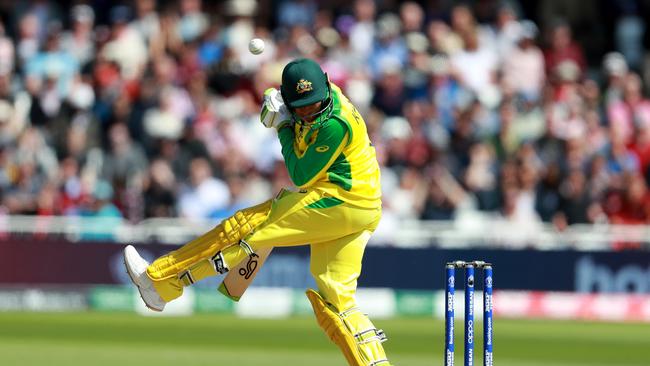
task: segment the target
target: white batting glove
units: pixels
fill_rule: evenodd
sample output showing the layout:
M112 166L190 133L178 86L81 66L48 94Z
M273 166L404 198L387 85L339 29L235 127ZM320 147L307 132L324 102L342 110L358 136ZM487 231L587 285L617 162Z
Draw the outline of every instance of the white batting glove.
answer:
M292 119L279 91L274 88L269 88L264 93L263 102L260 117L261 123L268 128L274 128L277 130L291 123Z

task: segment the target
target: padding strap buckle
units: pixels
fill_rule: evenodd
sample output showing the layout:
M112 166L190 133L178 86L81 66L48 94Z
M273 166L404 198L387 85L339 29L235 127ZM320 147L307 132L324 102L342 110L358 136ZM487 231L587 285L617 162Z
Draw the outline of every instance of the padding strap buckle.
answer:
M356 339L357 343L362 344L369 343L376 340L383 343L388 340L387 336L382 329L371 328L358 333L354 335L355 339ZM366 335L371 332L371 335Z
M184 271L179 277L184 286L189 286L195 283L194 277L193 279L190 269Z
M389 359L380 359L382 360L378 360L371 363L370 366L382 366L380 365L387 366L391 366L388 360Z
M217 273L223 274L229 271L229 270L226 266L221 251L220 251L214 255L211 259L211 262L214 268Z

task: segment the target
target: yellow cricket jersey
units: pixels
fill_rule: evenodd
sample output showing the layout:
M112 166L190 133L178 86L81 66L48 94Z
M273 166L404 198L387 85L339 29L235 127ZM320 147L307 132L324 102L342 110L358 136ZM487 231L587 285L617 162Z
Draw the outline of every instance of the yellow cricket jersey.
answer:
M333 197L353 205L366 208L376 208L381 206L380 172L375 151L369 138L364 120L357 110L336 85L331 84L332 111L328 119L321 123L310 125L295 124L291 127L281 128L278 133L282 147L282 153L290 176L295 185L301 188L309 187L321 190Z

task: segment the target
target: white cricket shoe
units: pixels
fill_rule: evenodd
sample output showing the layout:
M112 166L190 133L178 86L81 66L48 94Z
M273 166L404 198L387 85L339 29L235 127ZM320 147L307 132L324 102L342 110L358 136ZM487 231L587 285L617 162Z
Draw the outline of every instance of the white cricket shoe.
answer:
M159 295L155 289L151 280L146 274L146 270L149 265L149 263L139 255L137 251L132 245L128 245L124 249L123 253L125 266L128 274L132 280L133 284L137 286L141 297L147 307L152 310L159 312L163 311L166 303Z

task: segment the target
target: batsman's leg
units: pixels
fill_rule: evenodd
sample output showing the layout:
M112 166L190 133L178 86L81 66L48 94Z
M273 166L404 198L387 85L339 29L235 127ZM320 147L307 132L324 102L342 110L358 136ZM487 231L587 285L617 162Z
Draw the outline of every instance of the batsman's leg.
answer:
M247 247L242 239L256 227L267 219L271 208L272 199L263 203L237 212L232 216L224 220L213 229L191 241L180 248L157 259L142 271L142 262L135 251L125 252L125 263L130 276L139 289L147 306L155 310L162 310L159 302L154 304L146 297L155 298L151 293L152 288L164 303L168 302L178 297L182 294L184 286L189 285L206 277L227 271L221 253L222 249L233 245ZM150 295L145 296L143 291Z
M328 243L312 244L311 265L311 270L319 289L318 293L312 290L307 290L307 296L311 303L318 322L330 339L340 348L350 366L390 366L382 344L387 338L382 330L376 328L367 316L358 309L354 297L358 278L361 268L361 262L365 245L370 237L371 231L365 230L360 233L353 234L338 240Z
M159 302L154 303L147 300L159 296L163 304L181 296L184 287L192 284L206 277L226 272L230 266L235 266L259 248L280 245L297 245L331 239L342 235L334 230L324 230L314 223L320 223L329 228L345 219L345 212L330 213L330 209L318 210L308 209L309 205L322 200L322 194L316 191L294 192L283 190L275 198L258 205L239 211L210 231L195 239L177 250L159 258L146 268L146 273L138 272L134 263L142 264L143 260L133 249L129 258L125 250L125 262L134 282L138 287L147 306L153 309L161 308ZM319 230L314 230L308 225L315 225Z

